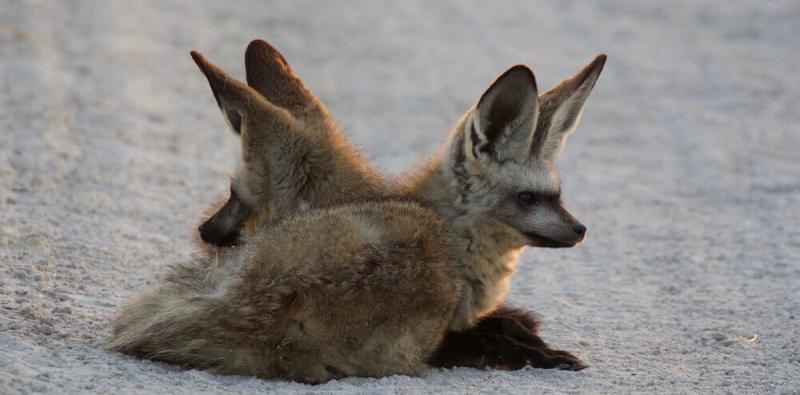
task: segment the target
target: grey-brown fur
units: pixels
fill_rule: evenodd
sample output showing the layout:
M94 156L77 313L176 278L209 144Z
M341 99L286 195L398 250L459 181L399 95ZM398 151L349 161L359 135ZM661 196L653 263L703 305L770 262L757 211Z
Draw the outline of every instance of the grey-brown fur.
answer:
M231 78L195 53L232 128L242 134L243 161L231 184L247 210L248 236L244 247L223 249L198 262L175 267L165 282L129 303L115 322L109 348L149 358L227 373L287 378L314 383L344 376L377 376L419 373L447 330L464 330L496 307L504 297L522 247L539 243L523 225L507 221L505 196L498 196L511 171L532 168L517 174L524 187L547 185L540 172L552 170L546 161L513 154L503 158L487 157L471 148L477 144L496 145L497 152L514 152L507 144L521 140L506 137L519 131L500 129L495 137L505 142L479 141L465 136L472 109L456 127L443 154L404 181L402 194L414 202L385 201L298 212L298 207L269 195L298 190L308 175L303 158L292 158L291 149L272 153L274 147L305 146L311 138L297 131L316 124L307 112L280 108L246 85ZM554 241L574 244L584 237L580 234L567 241L559 228ZM513 128L527 123L523 121L507 123ZM529 89L536 89L531 73ZM516 161L509 170L505 160Z
M164 285L145 293L126 306L115 323L110 348L143 357L224 373L319 382L346 376L381 376L393 374L419 374L424 368L426 359L434 350L452 315L459 288L452 254L457 248L447 248L453 241L437 217L414 203L385 202L309 211L286 220L240 249L230 249L227 254L209 259L201 269L196 266L175 267Z

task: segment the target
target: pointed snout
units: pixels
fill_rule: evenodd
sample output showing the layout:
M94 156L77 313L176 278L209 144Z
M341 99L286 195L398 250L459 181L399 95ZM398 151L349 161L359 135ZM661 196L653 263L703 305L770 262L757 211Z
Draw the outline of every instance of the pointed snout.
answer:
M237 245L241 236L241 232L248 215L248 210L232 189L230 197L223 207L218 210L215 214L198 227L201 239L206 243L222 247L225 247Z
M587 227L573 218L571 218L574 222L567 222L563 227L554 237L556 241L563 244L557 247L567 248L573 247L585 240L587 231Z
M203 242L221 247L226 247L235 245L239 238L239 232L236 230L232 231L221 226L212 219L202 224L198 229L201 238Z
M582 242L585 238L587 230L586 226L582 224L574 224L576 225L560 227L557 231L553 229L547 232L530 233L526 234L530 240L529 246L551 248L568 248L573 247Z
M530 240L529 246L553 248L566 248L573 247L580 243L585 239L587 231L587 227L579 221L559 202L540 206L538 214L542 219L539 225L529 230L526 234Z

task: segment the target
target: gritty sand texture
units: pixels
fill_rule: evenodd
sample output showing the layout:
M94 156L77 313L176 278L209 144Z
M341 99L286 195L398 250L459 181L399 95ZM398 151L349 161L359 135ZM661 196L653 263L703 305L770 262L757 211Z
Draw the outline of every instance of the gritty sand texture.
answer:
M460 1L313 2L79 1L7 1L0 4L0 393L218 393L319 392L400 393L798 393L800 389L800 60L800 4L796 1L639 2L629 1L464 2ZM449 128L499 73L516 63L532 66L542 90L573 74L601 51L610 57L578 129L560 159L565 203L590 227L586 244L571 250L526 250L509 300L540 313L544 320L543 338L586 359L592 368L579 372L524 369L519 371L431 370L422 377L352 378L316 386L207 374L104 351L110 320L125 301L152 281L167 264L188 259L199 214L213 198L225 193L238 148L215 106L210 90L187 53L193 47L241 78L245 45L257 36L273 42L340 120L353 141L385 171L399 172L439 146Z

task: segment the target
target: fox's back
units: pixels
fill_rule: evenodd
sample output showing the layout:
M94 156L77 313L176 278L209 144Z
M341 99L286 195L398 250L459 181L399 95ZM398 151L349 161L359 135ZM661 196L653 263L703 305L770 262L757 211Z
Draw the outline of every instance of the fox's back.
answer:
M309 211L289 218L250 240L245 248L241 267L227 291L226 300L237 321L252 322L237 326L243 331L263 331L257 323L269 317L269 326L281 328L279 337L269 342L281 345L275 360L275 371L302 371L301 376L317 376L307 371L313 366L326 366L332 370L319 373L321 379L350 375L384 375L388 373L411 373L422 366L447 327L447 318L453 314L460 287L455 271L456 245L439 216L415 203L389 201Z
M396 202L380 202L309 211L291 217L249 241L244 251L243 266L238 273L236 294L230 299L240 301L264 301L264 292L275 294L293 293L298 298L307 298L316 295L323 295L338 302L351 300L385 307L420 298L455 296L455 287L451 280L454 276L454 240L445 230L442 220L431 211L414 203ZM336 303L332 303L327 315L336 315Z

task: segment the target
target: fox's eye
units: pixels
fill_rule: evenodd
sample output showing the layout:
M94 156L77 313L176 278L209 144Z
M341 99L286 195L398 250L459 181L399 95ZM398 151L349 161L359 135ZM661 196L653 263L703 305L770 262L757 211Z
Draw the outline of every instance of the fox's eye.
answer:
M532 206L535 202L535 197L533 193L529 192L522 192L517 195L517 199L520 204L524 206Z

